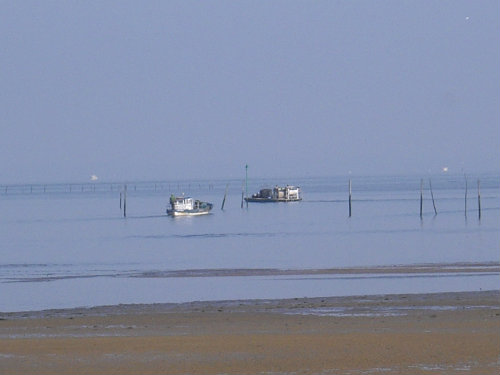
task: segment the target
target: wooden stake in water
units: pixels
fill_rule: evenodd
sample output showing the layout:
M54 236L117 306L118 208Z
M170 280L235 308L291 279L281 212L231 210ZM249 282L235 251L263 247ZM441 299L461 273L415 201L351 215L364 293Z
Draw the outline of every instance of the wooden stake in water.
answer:
M466 175L464 175L465 181L465 191L464 208L464 213L466 217L467 215L467 204L468 186L468 180Z
M437 215L437 211L434 198L433 193L431 181L430 177L429 179L429 184L430 190L433 206L435 213L435 215Z
M245 184L245 198L248 198L248 164L246 164L245 169L246 173ZM246 206L248 209L248 200L246 200Z
M242 187L241 203L241 208L243 208L244 202L244 194L245 192L244 188L244 184Z
M246 172L245 179L245 197L248 197L248 164L246 164L245 169L245 174Z
M122 208L122 192L120 192L120 211Z
M225 209L224 208L225 203L228 189L229 184L226 184L226 187L224 196L221 207L221 210Z
M420 217L422 220L423 212L423 179L421 179L420 190Z
M127 191L127 186L125 183L124 189L124 193L123 210L123 216L126 217L126 207Z
M349 217L353 216L352 215L352 186L351 179L349 179Z
M479 178L477 182L478 190L478 218L480 221L481 217L481 204L480 187L480 181Z

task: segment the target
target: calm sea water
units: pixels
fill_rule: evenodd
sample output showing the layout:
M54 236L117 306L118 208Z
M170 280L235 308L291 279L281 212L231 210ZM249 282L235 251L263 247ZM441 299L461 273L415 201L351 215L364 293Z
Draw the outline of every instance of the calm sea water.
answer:
M391 293L406 293L497 289L500 281L499 274L376 275L228 276L211 276L211 269L313 269L469 262L498 262L500 239L500 177L493 175L470 177L468 186L467 217L464 213L464 176L432 176L433 191L438 213L435 217L427 178L424 182L424 214L421 221L419 214L420 177L353 177L353 217L348 217L348 177L251 180L248 187L250 194L263 187L289 183L299 185L303 192L303 202L264 204L252 203L241 209L242 181L205 181L137 182L128 184L127 217L123 219L117 185L99 184L85 186L74 184L4 187L0 193L0 312L132 303L181 302L200 300L280 298ZM201 217L170 218L164 214L170 192L181 193L214 203L213 214ZM481 179L482 218L478 219L477 178ZM208 270L206 277L190 277L190 270ZM229 189L224 211L219 210L227 182ZM174 277L166 277L165 271L181 271Z

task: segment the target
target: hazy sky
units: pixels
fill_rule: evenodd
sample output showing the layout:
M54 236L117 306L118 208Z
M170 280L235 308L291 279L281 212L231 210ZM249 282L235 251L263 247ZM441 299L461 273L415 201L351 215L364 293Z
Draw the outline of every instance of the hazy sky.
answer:
M0 183L86 181L93 173L106 180L244 177L244 165L248 162L252 176L316 176L348 174L405 174L437 172L446 165L453 172L498 171L500 156L500 1L423 0L275 1L44 1L0 1L0 158Z

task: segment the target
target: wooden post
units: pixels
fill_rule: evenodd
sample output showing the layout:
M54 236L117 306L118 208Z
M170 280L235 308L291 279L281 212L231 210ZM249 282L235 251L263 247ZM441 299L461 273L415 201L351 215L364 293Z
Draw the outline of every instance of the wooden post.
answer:
M122 208L122 192L120 192L120 211Z
M431 181L430 177L429 179L429 184L430 190L433 206L435 213L435 215L437 215L437 211L434 198L433 193Z
M349 179L349 217L353 216L352 215L352 186L351 179Z
M244 183L242 187L241 202L241 208L243 208L244 202L244 194L245 192L244 187Z
M467 204L468 186L468 182L467 177L468 176L464 175L465 181L465 191L464 208L464 213L466 217L467 215Z
M124 193L123 210L123 216L126 217L126 206L127 190L127 186L125 183L124 189Z
M228 189L229 184L230 183L226 184L226 187L224 196L221 207L221 210L225 209L224 208L225 203Z
M480 187L480 182L479 178L477 182L478 190L478 219L481 220L481 204Z
M245 179L245 197L249 198L248 197L248 164L246 164L245 169L246 174Z
M422 220L423 214L423 179L421 179L420 190L420 217Z

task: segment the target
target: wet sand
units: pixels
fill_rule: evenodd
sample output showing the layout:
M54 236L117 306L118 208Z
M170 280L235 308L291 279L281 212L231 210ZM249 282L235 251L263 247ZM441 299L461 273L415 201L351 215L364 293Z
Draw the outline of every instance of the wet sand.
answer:
M274 300L199 302L180 304L129 305L34 312L0 313L0 373L11 374L256 374L476 374L500 374L500 291L481 292L317 298Z

